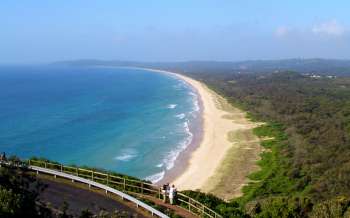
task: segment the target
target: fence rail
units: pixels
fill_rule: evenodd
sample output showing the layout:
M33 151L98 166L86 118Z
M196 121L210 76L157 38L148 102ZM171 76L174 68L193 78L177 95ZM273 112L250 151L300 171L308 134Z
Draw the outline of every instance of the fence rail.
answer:
M151 183L145 182L111 174L77 167L67 166L60 164L35 160L28 160L28 165L34 167L41 167L47 169L56 171L78 177L94 182L129 193L134 193L152 196L154 197L161 198L162 193L159 187ZM216 212L205 205L194 199L179 192L178 191L177 198L180 206L191 213L200 217L209 218L222 218L222 216Z
M139 200L129 195L115 189L106 185L87 179L74 175L69 174L55 170L50 169L31 165L29 165L28 168L37 172L40 172L69 179L73 181L75 181L87 184L90 186L93 186L102 189L106 191L106 193L112 193L121 197L121 198L129 201L135 203L138 208L141 207L148 211L153 215L155 215L162 218L169 218L168 216L150 206Z

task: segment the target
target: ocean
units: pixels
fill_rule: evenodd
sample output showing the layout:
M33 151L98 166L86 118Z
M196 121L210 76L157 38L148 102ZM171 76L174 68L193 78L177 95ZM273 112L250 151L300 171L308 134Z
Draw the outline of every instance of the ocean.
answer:
M85 165L114 171L150 180L154 182L159 181L166 171L174 167L174 162L179 155L192 141L195 128L192 128L199 119L199 112L198 97L194 89L179 78L166 74L140 69L104 67L32 66L0 66L0 151L23 158L41 157L67 164Z

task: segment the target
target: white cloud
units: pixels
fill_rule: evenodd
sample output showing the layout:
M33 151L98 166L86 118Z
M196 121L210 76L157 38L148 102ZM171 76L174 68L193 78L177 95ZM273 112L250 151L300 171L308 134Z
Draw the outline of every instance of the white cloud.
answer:
M321 35L338 36L342 36L345 32L345 27L337 22L336 20L331 20L326 22L318 24L314 26L313 25L312 31L314 34Z

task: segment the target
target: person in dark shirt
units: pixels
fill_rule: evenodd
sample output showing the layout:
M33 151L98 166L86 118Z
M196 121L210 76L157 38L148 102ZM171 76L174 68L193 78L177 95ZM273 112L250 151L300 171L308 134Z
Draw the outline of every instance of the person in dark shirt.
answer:
M169 192L170 186L169 188L169 183L165 183L167 184L164 184L162 188L163 201L165 204L167 200L167 196Z

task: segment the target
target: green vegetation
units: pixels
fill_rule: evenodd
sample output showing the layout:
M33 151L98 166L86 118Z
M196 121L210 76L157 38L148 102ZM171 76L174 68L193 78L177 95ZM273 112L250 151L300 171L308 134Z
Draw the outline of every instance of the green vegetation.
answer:
M190 75L206 84L225 97L235 105L249 112L249 117L255 120L268 123L255 129L254 133L262 138L262 146L266 149L261 155L261 159L257 164L262 168L248 177L252 180L243 190L244 194L241 198L232 201L238 202L247 215L254 217L345 217L349 215L350 185L350 82L350 78L314 78L293 72L248 74L226 73L207 73L194 73Z
M220 214L224 217L239 218L250 217L246 214L245 214L238 202L234 201L230 202L226 202L219 198L211 194L207 194L196 191L184 191L183 193L188 196L204 204L210 208L214 210Z
M35 203L39 192L41 191L42 187L34 178L26 174L24 171L17 168L0 167L0 217L6 218L19 217L46 217L51 212ZM9 158L12 160L17 160L14 158Z
M138 197L137 197L138 199L151 206L159 211L160 211L168 216L172 218L179 218L182 216L177 215L175 212L164 206L155 204L153 201L146 199Z
M34 176L32 172L28 170L20 159L12 156L9 160L13 165L9 166L5 165L0 166L0 217L9 218L25 217L32 218L49 218L53 217L64 218L78 217L68 213L69 204L65 201L60 208L52 208L50 202L43 202L38 198L40 194L46 187ZM102 209L96 214L91 213L88 209L83 209L79 217L113 218L122 217L130 217L130 213L125 211L120 211L108 212ZM168 210L164 207L159 207L160 210L172 217L177 217L172 211ZM46 159L40 158L34 158L32 160L37 160L58 164L57 162L51 162ZM113 174L126 178L131 178L134 180L135 178L114 173ZM136 179L136 181L142 182L140 180ZM20 168L17 164L20 164Z
M259 171L252 173L249 177L253 182L243 188L244 195L241 200L243 202L247 202L255 199L258 197L282 193L287 194L287 195L295 190L297 185L297 178L291 179L289 178L287 169L289 168L289 164L287 159L282 155L282 151L285 146L286 137L284 133L281 125L275 124L270 124L258 127L253 130L255 134L262 138L268 138L263 140L261 144L266 150L261 154L261 159L257 164L262 168Z

